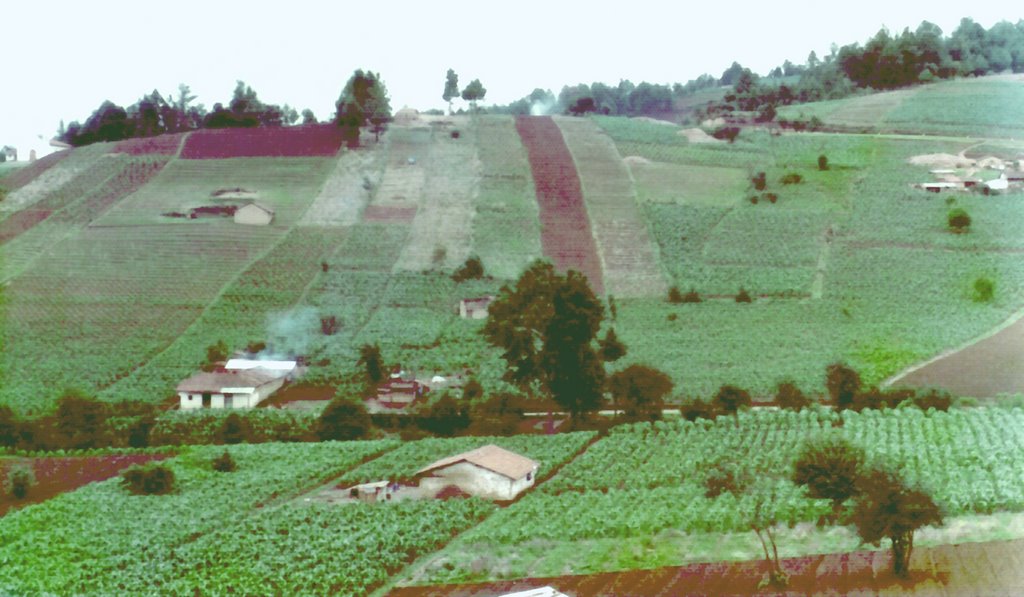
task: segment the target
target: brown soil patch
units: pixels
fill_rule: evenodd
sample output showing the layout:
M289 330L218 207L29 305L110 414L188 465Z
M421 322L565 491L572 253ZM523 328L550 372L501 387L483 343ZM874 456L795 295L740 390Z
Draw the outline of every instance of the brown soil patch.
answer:
M889 551L868 551L807 556L782 560L782 567L789 576L789 584L782 593L772 588L759 589L758 584L765 575L765 561L701 563L684 566L597 574L514 580L487 583L396 588L388 594L393 597L450 596L468 597L501 594L550 586L562 592L579 597L589 596L768 595L850 595L1017 595L1024 584L1024 541L1016 540L914 549L909 579L898 579L892 575Z
M935 387L944 389L956 395L982 398L993 397L1002 393L1024 393L1024 317L994 334L962 349L942 356L892 380L892 385L918 387Z
M418 208L416 206L406 207L401 207L370 205L365 208L363 215L363 220L367 222L411 222L415 217Z
M690 128L679 131L680 136L685 136L690 143L720 143L724 142L709 135L699 128Z
M0 478L5 479L8 471L12 466L25 465L32 467L36 483L30 489L26 499L18 500L0 491L0 516L13 509L32 504L39 503L65 492L73 490L93 482L107 479L115 476L130 466L169 458L172 454L133 454L97 456L20 458L0 459Z

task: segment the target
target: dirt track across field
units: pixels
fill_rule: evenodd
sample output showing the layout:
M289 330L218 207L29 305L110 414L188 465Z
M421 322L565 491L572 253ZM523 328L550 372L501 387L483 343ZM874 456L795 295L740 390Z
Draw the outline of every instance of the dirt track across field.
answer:
M783 591L757 588L766 571L764 561L703 563L684 566L597 574L516 580L462 585L445 585L398 588L388 594L394 597L454 596L465 597L491 596L549 586L574 597L605 596L757 595L817 595L902 596L915 595L960 596L997 596L1024 595L1024 540L1015 540L918 548L913 551L910 579L901 582L892 575L889 551L869 551L808 556L783 560L783 568L789 575L789 586Z
M941 356L895 377L888 383L894 386L935 387L944 389L955 395L982 398L994 397L999 394L1024 393L1024 316L995 333L964 348Z

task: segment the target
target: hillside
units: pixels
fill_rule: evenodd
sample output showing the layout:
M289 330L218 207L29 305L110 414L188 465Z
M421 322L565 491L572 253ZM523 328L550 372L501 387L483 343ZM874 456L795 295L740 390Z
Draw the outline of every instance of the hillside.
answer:
M575 186L546 188L526 127L539 121L498 116L425 117L393 125L381 139L354 151L341 149L341 139L328 127L211 131L75 149L9 176L19 179L0 206L0 252L4 318L0 401L24 413L45 412L63 388L75 385L109 400L161 401L204 359L206 347L223 339L233 351L263 340L277 353L309 356L309 380L330 382L354 370L359 345L378 342L386 359L420 371L444 373L471 368L489 390L499 389L503 362L478 334L479 323L457 318L458 300L495 292L537 257L583 259L618 307L612 325L630 352L616 367L641 362L663 369L676 381L675 396L707 397L726 382L769 396L784 378L815 394L822 391L826 364L846 360L871 384L989 331L1024 306L1023 233L1024 203L1021 193L933 195L909 186L930 179L928 168L907 163L912 156L943 153L1018 159L1024 144L1015 140L1021 87L1015 79L992 76L796 108L839 126L897 131L907 135L783 134L748 128L734 144L710 141L673 126L619 118L553 118L545 134L565 139L555 180L577 180ZM209 209L254 200L275 210L270 226L243 226ZM479 255L492 278L456 284L448 275L470 255ZM968 235L947 232L945 215L952 205L966 209L974 222ZM993 278L997 288L992 302L973 302L971 286L979 275ZM664 299L669 286L696 291L706 300L696 305L672 305ZM552 217L543 198L548 189L573 204L572 218ZM763 170L768 188L755 193L749 178ZM752 305L732 300L742 287L755 296ZM322 334L321 318L336 319L336 333ZM800 174L800 184L782 184L786 174ZM818 171L817 158L826 154L830 169ZM938 115L954 114L955 128Z

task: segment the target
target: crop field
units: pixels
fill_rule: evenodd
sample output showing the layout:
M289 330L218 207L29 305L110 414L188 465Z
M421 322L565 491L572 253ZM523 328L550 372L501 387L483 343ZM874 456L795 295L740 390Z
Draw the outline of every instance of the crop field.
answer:
M246 129L205 129L189 134L181 151L181 157L185 159L213 159L259 157L330 157L337 154L342 144L342 133L340 127L330 124L287 127L265 127Z
M27 165L10 162L0 167L0 180L2 180L2 187L10 191L23 187L48 169L73 153L68 151L56 151Z
M185 138L189 133L164 134L156 137L125 139L114 144L113 153L125 153L131 155L160 155L173 156L178 153Z
M300 223L304 225L325 226L351 226L358 222L361 214L372 197L373 188L378 184L383 166L383 158L386 154L381 145L377 144L362 151L344 151L339 154L332 171L328 175L316 198L307 211Z
M581 184L586 210L592 222L593 232L601 262L604 281L607 293L619 297L663 296L668 288L657 252L637 204L636 190L627 167L610 139L598 133L599 129L588 119L559 118L556 122L573 157Z
M638 199L642 204L650 203L671 204L704 205L710 207L729 207L737 204L750 184L747 171L737 168L723 168L711 166L687 165L663 162L652 162L643 158L632 160L627 158L631 174L634 180Z
M35 207L36 202L47 198L51 201L56 201L52 197L62 197L70 194L70 198L77 198L83 193L87 192L111 175L110 168L120 164L118 160L104 157L110 144L99 144L71 151L59 152L51 155L61 157L50 160L49 155L36 163L44 162L45 168L35 168L35 164L18 171L18 175L24 173L24 177L14 178L15 174L4 179L4 186L11 191L0 205L0 214L6 214L25 207Z
M821 434L836 433L865 448L870 463L898 468L910 482L931 491L948 516L1024 509L1024 494L1015 482L1023 472L1012 455L1024 452L1024 436L1017 430L1024 416L1021 410L993 408L927 413L914 409L857 413L809 410L798 413L763 411L713 421L644 423L617 427L519 502L496 513L432 557L445 565L424 565L416 582L462 582L501 575L505 577L529 576L534 562L509 555L536 552L532 546L540 545L549 570L556 569L558 559L568 568L593 572L643 566L646 557L613 552L587 552L611 540L624 543L647 537L647 557L677 563L687 560L687 553L666 554L649 552L655 537L719 535L750 532L746 517L753 511L755 499L766 499L768 508L784 527L813 522L832 508L827 501L810 499L788 480L793 461L805 441ZM704 496L704 479L710 466L718 462L739 463L748 471L775 480L737 498L729 493L710 499Z
M540 208L541 238L544 253L560 271L573 269L585 274L596 294L603 294L602 268L573 159L566 145L561 132L551 117L521 117L516 118L516 126L528 154Z
M476 137L477 151L481 164L481 178L473 221L472 252L479 256L487 273L501 279L515 279L533 260L542 256L540 225L537 202L528 157L516 130L514 120L509 117L488 116L478 119Z

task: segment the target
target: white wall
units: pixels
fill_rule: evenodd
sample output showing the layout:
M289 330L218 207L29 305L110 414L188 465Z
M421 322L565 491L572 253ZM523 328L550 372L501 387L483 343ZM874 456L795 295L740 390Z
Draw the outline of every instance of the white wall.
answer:
M467 493L488 499L507 500L513 499L520 492L534 484L535 480L535 471L529 475L530 479L522 478L515 481L505 476L466 462L461 462L433 472L433 476L422 478L420 486L431 491L439 491L446 486L455 485Z

